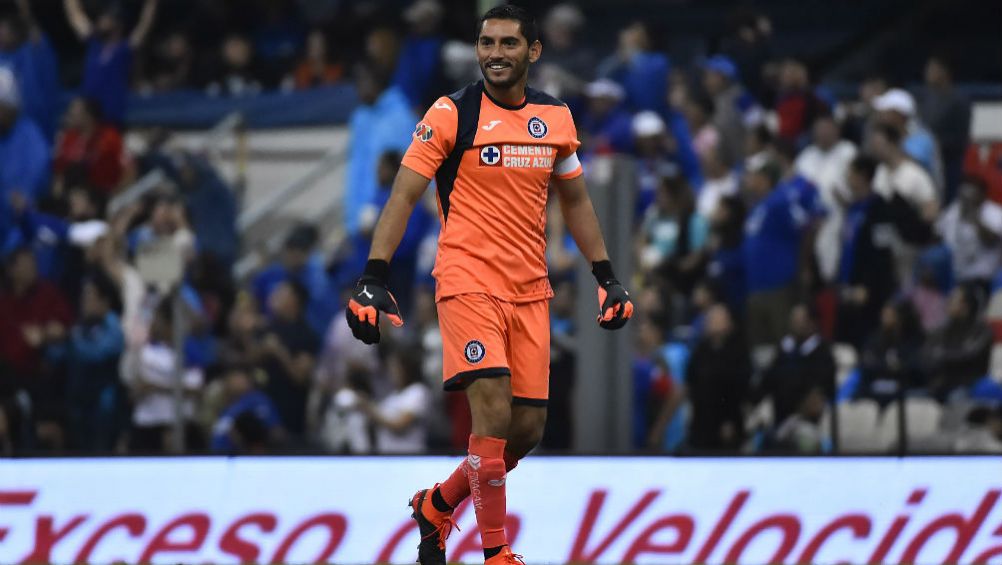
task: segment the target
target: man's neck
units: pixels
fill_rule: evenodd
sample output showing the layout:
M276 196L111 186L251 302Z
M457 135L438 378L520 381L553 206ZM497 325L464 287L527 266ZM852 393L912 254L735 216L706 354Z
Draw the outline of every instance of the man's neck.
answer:
M524 78L514 85L508 88L501 89L491 84L485 80L484 85L485 89L493 99L507 106L518 106L524 101L526 85L527 80Z

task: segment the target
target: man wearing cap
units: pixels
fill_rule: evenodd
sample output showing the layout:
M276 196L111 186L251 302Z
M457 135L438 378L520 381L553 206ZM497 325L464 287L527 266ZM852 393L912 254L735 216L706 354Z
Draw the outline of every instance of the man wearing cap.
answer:
M633 145L630 113L622 106L626 91L617 83L609 79L599 79L588 84L584 89L588 102L587 111L581 121L580 132L586 135L586 142L589 151L601 154L629 152Z
M916 115L916 103L911 94L902 89L894 88L875 98L873 104L875 109L878 113L878 121L889 124L899 129L903 134L902 147L906 153L924 167L932 177L938 187L942 189L944 182L942 166L938 145L934 137L919 121Z
M49 178L49 149L41 131L32 120L21 112L21 102L17 84L12 71L5 67L0 67L0 244L5 244L11 220L9 202L12 194L17 193L32 201L42 195L47 189Z
M737 166L743 158L744 132L746 125L757 121L757 107L755 101L740 84L736 66L730 58L722 55L714 55L703 64L703 87L713 99L715 111L713 121L721 135L721 156L729 167Z

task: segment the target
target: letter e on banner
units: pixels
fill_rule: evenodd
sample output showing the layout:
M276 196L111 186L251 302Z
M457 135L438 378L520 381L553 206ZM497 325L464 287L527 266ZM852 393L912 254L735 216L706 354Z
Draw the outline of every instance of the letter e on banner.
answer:
M139 560L140 564L153 562L155 557L158 553L177 552L195 552L201 547L207 536L211 522L209 516L204 513L189 513L176 518L167 524L151 539ZM182 541L171 539L173 533L177 530L186 530L190 530L190 538Z
M241 563L258 563L260 554L260 547L255 543L244 538L240 537L240 530L247 526L253 525L258 527L262 532L267 533L274 531L277 526L277 519L273 513L255 513L243 517L231 524L220 539L219 546L221 551L229 555L239 558Z

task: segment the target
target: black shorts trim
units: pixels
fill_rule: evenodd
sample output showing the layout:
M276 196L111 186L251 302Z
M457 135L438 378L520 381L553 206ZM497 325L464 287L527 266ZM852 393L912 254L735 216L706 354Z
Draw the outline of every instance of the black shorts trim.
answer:
M443 387L445 391L457 391L465 389L472 382L480 378L485 378L507 376L511 377L511 370L507 367L489 367L474 370L461 372L456 374L444 382Z
M548 407L548 399L540 399L521 397L513 396L512 401L512 405L518 405L536 407Z

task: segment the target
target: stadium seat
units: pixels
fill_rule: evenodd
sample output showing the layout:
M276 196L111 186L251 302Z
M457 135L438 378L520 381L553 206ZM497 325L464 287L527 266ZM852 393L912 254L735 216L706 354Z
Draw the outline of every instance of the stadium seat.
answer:
M858 361L858 355L855 349L851 344L843 343L835 343L832 347L832 352L836 363L837 373L837 385L841 386L852 371L856 368Z
M857 400L849 402L837 404L838 416L838 426L839 450L844 453L866 453L880 450L881 445L876 442L878 427L879 406L874 400ZM830 413L826 413L822 423L822 429L828 430L830 437L831 423Z
M905 398L906 430L910 450L919 444L930 439L938 432L943 413L943 409L938 402L930 398L918 398ZM898 440L898 420L899 404L895 402L889 405L881 416L877 435L880 444L884 449L892 450L896 447Z

